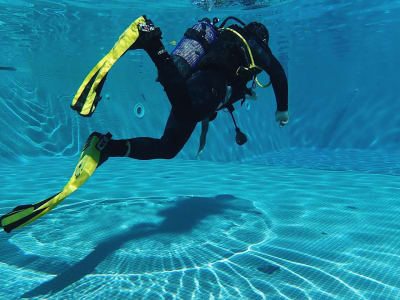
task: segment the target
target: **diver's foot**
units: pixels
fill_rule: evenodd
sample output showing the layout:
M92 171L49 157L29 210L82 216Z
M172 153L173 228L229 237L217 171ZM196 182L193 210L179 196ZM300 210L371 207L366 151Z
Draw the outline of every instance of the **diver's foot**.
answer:
M139 37L138 38L135 42L128 50L143 49L145 50L152 46L152 44L159 44L162 37L162 33L160 28L155 26L153 22L144 16L146 22L145 24L141 23L138 24Z
M98 132L94 132L89 135L89 136L87 140L83 149L83 151L87 150L85 149L90 146L94 137L97 137L98 140L96 146L95 144L96 149L100 152L99 160L97 166L97 168L107 160L109 156L108 155L106 151L104 150L110 141L112 136L109 132L106 134L102 134Z

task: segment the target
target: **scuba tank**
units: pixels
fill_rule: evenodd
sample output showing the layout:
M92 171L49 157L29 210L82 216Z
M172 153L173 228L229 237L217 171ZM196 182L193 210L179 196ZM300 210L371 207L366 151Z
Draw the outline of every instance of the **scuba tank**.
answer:
M209 50L210 46L217 38L218 30L214 25L220 21L216 18L214 18L212 23L208 18L204 18L186 31L183 37L171 53L174 62L180 72L184 78L188 78L201 59L207 52Z

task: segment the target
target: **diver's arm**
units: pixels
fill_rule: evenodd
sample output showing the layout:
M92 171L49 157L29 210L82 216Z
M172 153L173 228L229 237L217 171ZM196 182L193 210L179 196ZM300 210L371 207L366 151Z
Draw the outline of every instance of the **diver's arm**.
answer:
M271 59L270 67L266 69L267 72L270 76L276 99L277 105L277 110L275 114L275 118L278 123L279 121L280 127L284 126L289 122L288 103L288 84L286 75L282 66L279 62L273 55L269 48L268 48Z
M269 64L261 67L269 74L273 89L275 94L277 105L277 111L288 111L288 84L286 75L284 70L282 66L272 53L268 47Z
M288 84L286 75L284 70L282 66L272 53L269 47L262 47L255 41L249 38L248 42L253 53L253 55L257 65L259 66L269 74L276 98L277 108L278 111L288 111Z

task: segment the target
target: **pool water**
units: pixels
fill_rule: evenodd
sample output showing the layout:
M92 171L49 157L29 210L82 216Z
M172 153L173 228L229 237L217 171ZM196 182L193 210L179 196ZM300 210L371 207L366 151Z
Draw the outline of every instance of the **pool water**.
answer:
M242 148L234 143L234 127L229 115L223 112L211 123L206 146L200 157L196 157L200 134L200 125L178 157L171 160L138 161L126 158L111 158L95 172L88 182L50 212L33 223L10 234L0 231L0 299L292 299L400 299L400 180L400 131L397 68L400 64L400 3L393 1L261 1L170 1L164 3L132 1L95 1L0 0L0 68L0 216L19 205L39 202L60 191L71 176L86 138L92 131L111 132L116 139L143 136L160 137L171 106L156 79L156 69L144 52L137 51L125 55L113 68L103 90L104 97L92 118L81 118L69 106L78 87L89 71L110 49L121 32L143 12L163 29L164 44L170 52L185 30L203 16L224 18L232 14L248 22L259 19L269 27L271 49L282 64L289 78L289 125L280 129L274 119L276 106L273 89L257 89L258 101L236 106L235 115L240 127L250 139Z

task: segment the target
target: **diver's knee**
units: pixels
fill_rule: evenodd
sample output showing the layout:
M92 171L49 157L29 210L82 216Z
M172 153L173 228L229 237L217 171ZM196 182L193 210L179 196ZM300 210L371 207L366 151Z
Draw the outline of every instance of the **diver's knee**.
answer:
M183 147L178 145L182 143L180 143L176 140L167 140L169 141L164 140L163 147L163 158L166 159L171 159L177 156L180 151L181 151L182 148Z
M171 159L175 158L180 151L180 149L171 149L171 150L166 152L164 156L164 159Z

